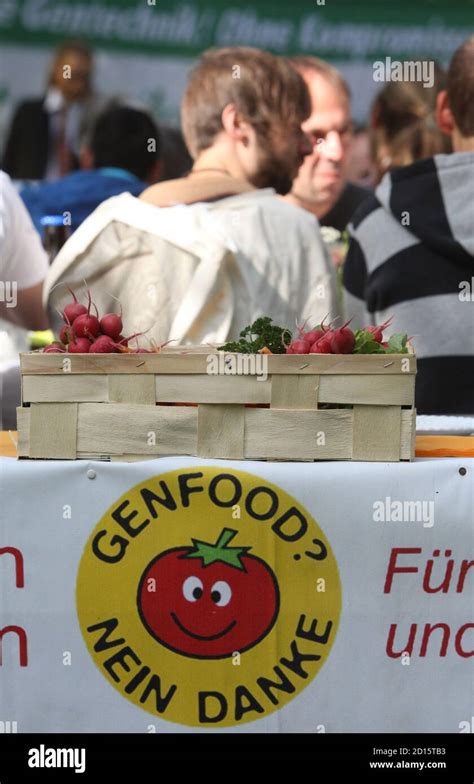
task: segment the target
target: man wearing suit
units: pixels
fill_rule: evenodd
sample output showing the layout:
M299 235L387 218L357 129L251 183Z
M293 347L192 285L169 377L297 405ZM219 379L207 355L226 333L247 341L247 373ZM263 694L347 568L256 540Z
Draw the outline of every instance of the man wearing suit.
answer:
M91 82L93 66L92 51L82 42L66 42L57 50L53 63L46 93L42 98L25 100L16 109L7 138L4 154L3 168L12 179L25 180L54 179L78 168L78 156L80 140L95 118L102 102L93 91Z

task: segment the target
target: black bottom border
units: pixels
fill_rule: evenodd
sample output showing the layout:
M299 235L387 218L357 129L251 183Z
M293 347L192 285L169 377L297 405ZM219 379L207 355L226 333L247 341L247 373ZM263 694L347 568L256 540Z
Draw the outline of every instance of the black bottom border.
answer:
M154 770L157 777L164 773L163 762L178 762L177 773L186 768L189 761L191 769L206 771L199 763L207 760L237 762L246 760L293 761L293 776L303 773L294 764L310 762L314 777L321 773L357 775L357 781L384 780L429 780L472 784L474 780L474 746L472 734L342 734L290 733L286 734L226 733L213 732L205 733L184 732L155 734L0 734L0 783L9 784L26 779L39 781L66 780L73 776L76 781L95 780L100 776L149 776ZM80 749L85 749L85 770L77 780L75 768L51 767L47 764L62 758L49 750L78 749L77 764L81 765ZM240 778L245 770L218 765L213 774L226 772L226 777L234 774ZM31 767L28 761L39 763L44 767ZM72 755L66 758L72 762Z

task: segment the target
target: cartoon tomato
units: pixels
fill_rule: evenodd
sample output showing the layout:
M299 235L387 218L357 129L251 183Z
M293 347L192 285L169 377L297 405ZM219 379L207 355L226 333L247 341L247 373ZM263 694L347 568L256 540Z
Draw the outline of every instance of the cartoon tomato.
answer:
M279 592L277 580L269 566L259 557L247 554L251 547L228 547L238 531L224 528L215 545L192 539L194 547L173 548L162 553L152 560L145 570L140 581L137 599L140 616L146 628L154 638L168 648L183 655L198 658L224 658L251 648L268 634L276 620L279 608Z

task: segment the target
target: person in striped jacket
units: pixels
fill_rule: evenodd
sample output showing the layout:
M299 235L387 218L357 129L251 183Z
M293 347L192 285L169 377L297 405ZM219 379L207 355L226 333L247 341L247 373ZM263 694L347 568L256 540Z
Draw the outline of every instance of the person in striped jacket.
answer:
M436 120L442 131L451 137L454 152L420 160L387 173L374 194L358 209L349 228L351 239L344 270L345 310L346 318L354 317L353 326L378 325L393 317L390 332L406 332L412 337L418 360L418 372L416 386L416 405L419 414L474 415L474 36L470 36L455 53L449 68L446 88L437 97Z

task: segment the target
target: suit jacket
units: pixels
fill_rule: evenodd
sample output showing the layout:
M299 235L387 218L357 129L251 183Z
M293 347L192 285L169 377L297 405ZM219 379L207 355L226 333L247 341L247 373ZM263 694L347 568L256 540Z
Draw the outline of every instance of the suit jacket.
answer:
M25 180L40 180L45 178L50 150L50 116L44 105L45 96L38 99L29 99L20 103L14 113L7 139L3 157L2 168L9 174L12 179ZM80 130L80 136L89 128L104 105L104 100L93 94L85 101ZM77 169L79 165L78 159L73 156L73 168Z
M6 143L2 166L12 179L26 179L39 180L43 178L46 171L49 148L49 116L44 107L44 98L32 100L26 100L17 107L12 120Z

